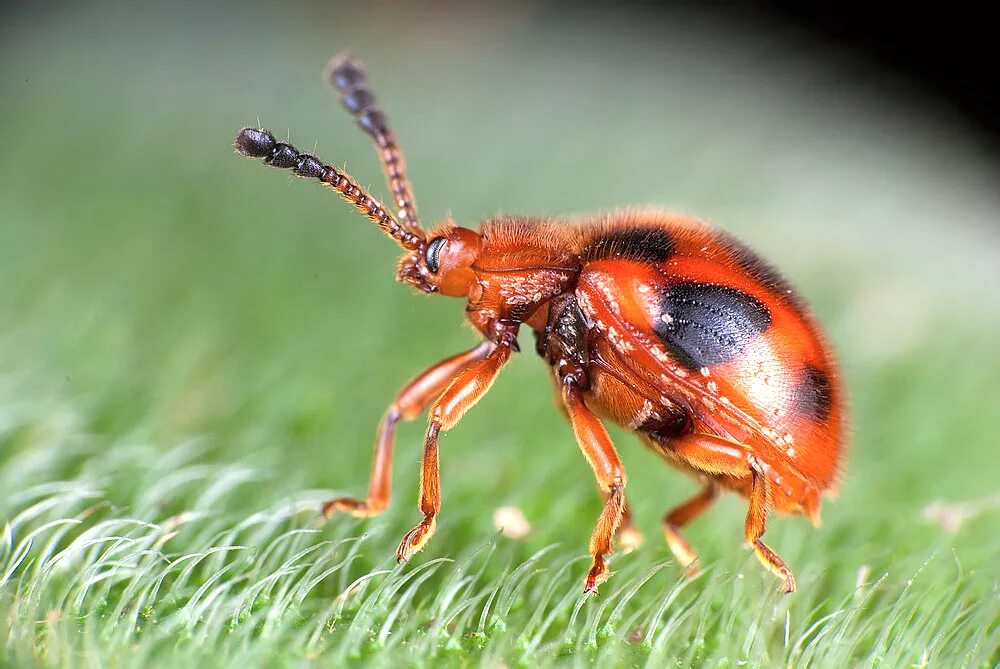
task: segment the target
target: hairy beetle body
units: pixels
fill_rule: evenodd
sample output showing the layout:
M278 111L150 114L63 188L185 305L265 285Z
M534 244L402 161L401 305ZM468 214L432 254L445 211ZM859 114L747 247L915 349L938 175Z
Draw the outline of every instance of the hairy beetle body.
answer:
M379 427L372 475L367 498L337 498L324 505L324 512L371 516L384 510L389 500L395 425L428 411L419 505L424 518L401 540L396 556L403 561L422 548L435 530L441 499L438 459L438 435L454 426L486 392L518 347L518 333L523 325L534 331L537 351L551 367L557 399L598 482L605 503L589 542L592 563L584 588L590 592L607 576L606 557L617 542L633 548L642 536L634 529L626 496L627 473L602 421L609 420L632 432L672 464L701 481L703 490L665 515L662 526L668 546L689 575L697 570L696 554L679 530L709 507L722 488L747 498L746 537L764 566L780 578L786 593L795 589L794 575L784 562L762 539L769 510L806 515L818 524L820 497L834 489L844 457L846 415L839 372L830 348L808 308L776 270L736 239L695 219L642 209L568 219L504 216L485 221L477 231L446 221L427 232L420 224L401 150L359 64L347 55L333 60L327 72L343 103L376 144L394 201L391 210L369 195L350 176L256 128L244 128L236 138L237 152L331 187L406 250L398 264L397 279L423 292L465 298L467 319L483 340L478 346L445 359L416 376L398 393Z

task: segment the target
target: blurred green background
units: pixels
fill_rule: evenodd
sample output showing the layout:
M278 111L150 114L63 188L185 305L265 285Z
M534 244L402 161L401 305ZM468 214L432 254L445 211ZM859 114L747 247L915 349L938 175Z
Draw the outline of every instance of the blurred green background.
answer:
M800 36L690 13L567 15L516 4L478 8L295 2L144 5L84 2L8 9L0 27L0 124L4 140L0 170L0 519L14 517L67 482L96 489L98 502L64 501L19 523L9 545L56 516L135 517L154 524L193 507L231 524L263 509L365 490L376 423L399 386L429 363L473 344L459 301L415 296L392 280L397 248L330 192L233 156L231 141L238 128L259 123L385 193L375 153L321 79L330 55L349 48L362 60L405 148L423 221L451 216L466 226L499 212L555 215L645 204L693 213L738 234L776 263L814 306L843 360L853 415L851 455L838 499L825 503L821 530L789 517L772 521L768 540L797 571L800 593L781 601L742 543L742 504L729 498L688 533L711 569L687 594L741 609L728 629L692 626L651 651L716 664L724 659L793 661L784 613L802 633L862 584L886 574L885 587L912 608L891 614L904 622L880 644L877 606L861 615L844 658L872 664L875 652L917 664L927 647L943 667L995 662L998 617L1000 368L1000 238L997 158L947 109L862 64L825 51ZM514 360L491 392L442 443L444 506L437 535L414 564L465 553L494 539L492 511L505 503L522 507L534 529L521 543L498 538L488 575L558 541L550 567L582 555L599 505L588 467L552 402L545 366L530 351ZM618 430L612 432L631 474L629 493L648 544L613 564L624 573L602 587L608 597L667 555L659 535L659 516L695 488ZM376 521L337 520L323 531L343 538L374 530L351 574L385 565L399 536L414 523L420 424L399 429L393 506ZM72 626L33 645L22 599L28 577L14 569L0 593L9 662L60 663L53 638L72 649L81 641ZM32 590L31 610L95 620L99 602L83 595L72 612L58 578ZM491 649L508 659L542 598L527 588ZM551 645L573 634L569 611L553 607L553 623L539 635L539 658L556 661ZM634 600L654 609L679 578L670 563ZM214 540L182 528L165 552L200 551ZM446 578L438 571L414 598L414 626L429 617L421 607ZM585 565L578 561L556 582L560 596L578 587ZM776 623L751 643L742 643L758 614ZM309 596L319 607L341 591L324 581ZM114 657L123 644L89 644L98 657ZM289 527L315 527L307 511L289 518ZM313 649L322 658L339 640L334 624L327 643ZM113 607L121 593L110 588L99 601ZM727 590L738 574L747 580L738 596Z

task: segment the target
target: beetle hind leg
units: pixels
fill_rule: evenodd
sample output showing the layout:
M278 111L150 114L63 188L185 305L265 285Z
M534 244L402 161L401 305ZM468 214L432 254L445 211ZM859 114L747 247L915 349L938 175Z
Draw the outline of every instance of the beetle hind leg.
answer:
M666 513L663 519L663 531L668 548L683 568L687 577L695 577L699 572L698 559L697 554L680 531L681 528L709 509L718 497L718 486L713 482L709 482L697 494Z
M752 460L751 465L753 473L748 511L745 523L745 531L747 540L753 548L758 558L762 564L782 581L782 588L786 594L794 592L796 588L796 583L793 573L784 561L767 545L761 540L766 528L766 520L767 514L772 505L771 492L771 484L765 473L761 472Z
M748 509L745 524L745 535L761 563L771 572L781 579L784 592L791 593L796 589L795 579L789 567L774 551L761 540L766 528L767 514L773 506L772 485L767 470L744 445L713 435L698 433L690 433L663 446L675 457L693 469L718 480L730 479L740 483L747 482ZM689 520L707 505L698 506L694 498L674 511L684 520ZM683 562L685 547L689 557L694 555L686 541L679 545L682 554L677 557Z

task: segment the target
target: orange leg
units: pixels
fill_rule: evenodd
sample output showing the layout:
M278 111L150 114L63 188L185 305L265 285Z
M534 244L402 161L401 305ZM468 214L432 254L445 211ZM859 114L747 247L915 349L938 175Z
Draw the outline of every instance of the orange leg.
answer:
M499 345L492 349L488 356L466 369L450 384L431 409L430 418L425 440L420 483L419 509L425 517L403 537L397 550L397 560L407 560L424 546L434 532L436 519L441 505L438 448L438 438L440 431L449 431L470 408L478 402L490 388L504 364L509 360L511 349L509 345Z
M766 520L767 514L772 505L771 482L766 475L760 468L755 459L751 464L754 473L749 503L748 513L745 523L745 534L763 565L782 580L782 586L785 593L795 592L796 582L793 574L785 562L768 546L761 541L766 529Z
M718 497L718 486L713 482L708 482L700 492L674 508L665 515L663 521L663 529L667 545L675 557L684 569L687 576L692 577L698 574L697 555L689 543L680 532L680 528L687 524L707 510Z
M745 527L745 536L763 565L782 580L783 590L787 593L793 592L796 586L793 574L784 561L769 547L761 539L765 532L767 515L772 505L771 482L763 465L741 444L715 436L694 433L672 442L669 446L679 458L694 468L709 474L714 474L744 479L749 478L751 483Z
M626 502L624 492L626 476L623 464L602 422L586 405L581 392L577 387L567 384L563 390L563 399L575 436L597 479L598 484L606 501L590 540L589 551L592 556L592 566L585 582L585 592L594 591L599 583L607 577L607 568L604 556L612 552L614 537L626 514Z
M620 546L624 553L628 553L639 548L644 540L643 535L634 524L631 507L626 498L626 503L623 516L615 537L616 543ZM562 400L561 384L556 378L555 389L556 405L559 411L569 420L569 415L566 405ZM609 494L599 486L603 501L607 503Z
M374 460L367 498L361 499L346 497L337 498L324 503L322 511L329 518L334 512L343 512L359 517L369 517L384 511L390 500L393 449L396 424L401 420L408 421L418 417L430 403L441 394L451 381L468 368L486 357L493 348L493 343L484 342L473 349L447 358L430 367L414 378L401 389L380 422L377 434Z

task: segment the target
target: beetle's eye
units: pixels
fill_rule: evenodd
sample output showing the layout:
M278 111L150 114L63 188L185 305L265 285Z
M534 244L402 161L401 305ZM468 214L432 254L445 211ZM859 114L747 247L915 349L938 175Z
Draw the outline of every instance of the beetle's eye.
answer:
M436 273L439 269L439 256L441 251L447 240L443 237L437 237L429 242L425 254L426 263L432 273Z

